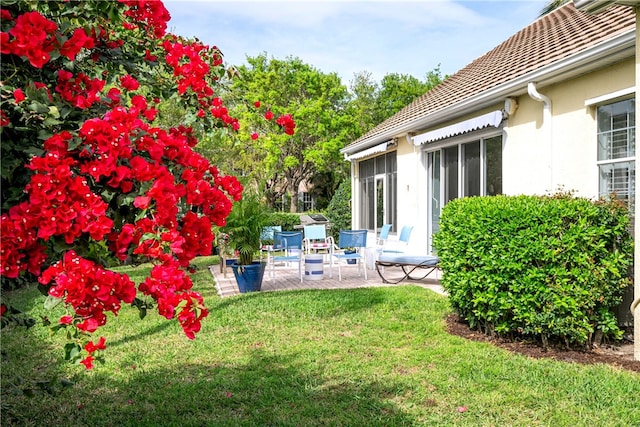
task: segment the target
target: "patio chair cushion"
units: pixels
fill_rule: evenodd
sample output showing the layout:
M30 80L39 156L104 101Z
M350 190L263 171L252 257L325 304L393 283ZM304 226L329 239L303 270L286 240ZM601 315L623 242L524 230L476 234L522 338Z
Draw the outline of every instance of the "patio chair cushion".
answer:
M440 261L437 256L429 255L394 254L386 254L382 253L379 257L375 264L378 273L384 283L390 283L395 284L407 279L416 280L421 280L425 278L430 274L437 269ZM384 267L400 267L404 275L399 278L390 278L383 275ZM424 270L419 277L411 276L416 269Z
M378 261L382 263L388 263L396 265L422 265L427 266L438 265L439 259L437 256L427 255L394 254L389 254L383 253L379 256Z

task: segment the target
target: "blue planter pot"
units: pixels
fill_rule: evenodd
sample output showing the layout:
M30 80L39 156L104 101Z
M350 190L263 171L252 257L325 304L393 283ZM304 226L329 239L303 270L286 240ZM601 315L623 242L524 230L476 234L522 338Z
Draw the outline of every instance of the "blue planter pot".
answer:
M250 265L240 265L236 263L232 264L231 267L237 282L240 293L244 293L260 291L264 273L267 263L255 261Z

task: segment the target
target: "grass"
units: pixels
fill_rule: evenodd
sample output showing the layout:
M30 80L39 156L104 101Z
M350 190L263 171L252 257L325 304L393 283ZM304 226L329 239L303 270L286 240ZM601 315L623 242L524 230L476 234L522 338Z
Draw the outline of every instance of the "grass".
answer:
M188 341L175 321L169 322L152 311L142 322L134 309L125 308L116 320L111 318L100 334L107 338L106 362L90 371L62 361L64 337L60 334L50 336L46 328L36 327L27 330L9 327L2 330L2 419L2 425L50 426L419 426L640 426L640 375L603 365L586 366L553 361L529 359L483 343L471 342L446 333L444 318L451 311L446 298L416 286L346 290L257 293L219 299L205 265L213 263L213 258L197 259L200 269L194 276L195 286L204 296L211 313L194 341ZM45 313L35 288L4 294L3 299L37 317L47 315L54 320L60 313ZM23 387L54 378L73 381L73 387L54 386L52 392L28 397L16 391ZM143 268L127 270L140 280Z

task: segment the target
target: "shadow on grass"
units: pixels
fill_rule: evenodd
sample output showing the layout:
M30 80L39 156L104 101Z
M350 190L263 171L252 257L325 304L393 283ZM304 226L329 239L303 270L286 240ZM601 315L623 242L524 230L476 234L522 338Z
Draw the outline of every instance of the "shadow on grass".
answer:
M154 326L134 335L126 336L120 339L111 341L109 342L109 346L112 347L129 343L139 340L144 339L156 334L160 333L173 325L171 322L175 322L175 320L169 320L165 319Z
M136 426L268 426L364 425L371 426L410 425L412 420L392 402L397 393L402 393L403 385L342 377L324 377L322 363L312 372L300 370L297 365L305 365L293 355L284 357L269 355L257 348L248 362L224 365L213 362L209 365L204 363L179 366L169 371L137 372L124 382L102 375L93 378L86 388L97 390L89 400L82 402L82 409L64 415L66 424ZM46 423L62 421L55 415Z
M36 425L29 418L25 419L23 406L32 407L37 406L40 402L53 396L58 396L71 389L72 383L66 376L64 356L64 351L62 347L52 349L50 345L46 344L38 334L38 330L44 328L38 325L28 329L21 326L11 325L2 329L0 344L2 351L2 357L0 365L1 379L1 392L2 408L0 417L2 426L17 426Z

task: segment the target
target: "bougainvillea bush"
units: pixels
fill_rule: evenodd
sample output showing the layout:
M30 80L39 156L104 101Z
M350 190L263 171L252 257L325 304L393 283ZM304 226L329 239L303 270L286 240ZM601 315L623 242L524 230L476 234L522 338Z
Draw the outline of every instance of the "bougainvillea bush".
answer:
M13 2L2 0L1 33L0 123L2 131L2 200L0 266L4 287L37 280L48 295L48 305L64 304L67 312L53 327L68 330L67 357L92 368L95 352L105 348L105 339L91 340L92 334L107 321L107 311L116 315L123 304L142 305L141 299L153 298L161 316L178 320L188 338L193 339L208 313L201 296L193 291L188 268L193 257L211 254L212 226L223 226L234 202L241 199L243 187L234 176L226 176L193 149L197 143L192 128L186 125L162 127L161 106L166 102L192 112L205 130L237 132L241 123L230 115L218 90L228 77L221 51L195 40L188 40L165 32L170 16L161 1ZM128 276L111 271L107 266L132 259L152 261L154 265L147 279L136 285ZM296 126L290 114L277 117L259 111L260 103L256 101L249 106L290 136Z

